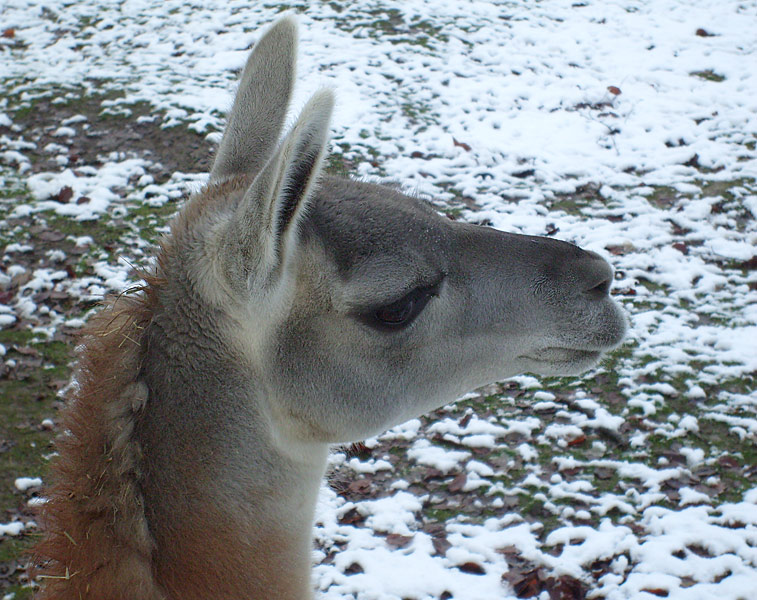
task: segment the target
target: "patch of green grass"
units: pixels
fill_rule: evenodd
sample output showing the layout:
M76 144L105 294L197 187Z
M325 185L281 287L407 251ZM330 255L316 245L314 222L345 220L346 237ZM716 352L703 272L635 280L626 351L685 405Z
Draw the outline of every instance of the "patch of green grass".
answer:
M23 346L27 345L32 340L38 336L29 329L0 329L0 342L7 347L12 345Z
M426 519L428 521L440 523L444 523L452 520L461 513L458 509L450 508L435 508L432 506L422 508L422 513Z
M726 77L708 69L709 70L697 71L691 72L690 75L708 81L716 82L720 82L725 81Z
M552 199L547 199L548 209L556 211L562 211L570 215L580 215L583 209L592 206L605 206L606 200L599 192L600 186L592 184L586 184L578 187L574 192L562 194L556 194Z
M52 211L45 211L43 214L48 226L51 230L58 231L68 236L79 237L88 236L92 238L97 248L107 250L120 244L123 235L130 230L126 225L116 226L102 219L96 220L78 221L69 217L60 216Z
M652 186L653 191L650 194L646 195L647 201L655 207L666 210L675 205L682 195L679 191L672 187L661 185L659 186Z
M32 600L34 593L32 587L25 587L18 585L12 585L2 590L5 598L5 596L10 596L14 600Z
M70 370L69 365L73 355L72 346L60 340L44 341L33 341L39 337L28 329L6 329L0 331L0 341L6 348L5 361L15 361L16 365L11 372L0 380L0 439L3 443L0 462L0 521L7 520L8 511L18 511L27 515L26 496L16 490L14 483L17 477L40 477L45 481L49 465L43 457L51 451L52 431L40 425L44 419L54 418L58 384L53 382L67 381ZM0 564L22 561L37 536L26 532L20 536L0 538ZM16 593L15 598L31 598L31 591L16 584L3 588L3 594Z

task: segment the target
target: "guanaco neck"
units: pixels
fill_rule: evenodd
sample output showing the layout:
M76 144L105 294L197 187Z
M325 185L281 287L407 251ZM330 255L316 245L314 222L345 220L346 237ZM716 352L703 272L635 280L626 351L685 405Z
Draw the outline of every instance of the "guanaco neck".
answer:
M325 443L301 453L283 445L267 407L263 386L257 385L254 370L228 351L218 330L223 315L207 315L186 304L156 314L146 335L147 351L141 375L150 393L134 431L143 457L141 485L147 522L157 548L154 554L156 578L169 597L185 600L230 599L257 599L304 600L310 598L311 536L314 508L328 453ZM180 330L175 319L181 318Z

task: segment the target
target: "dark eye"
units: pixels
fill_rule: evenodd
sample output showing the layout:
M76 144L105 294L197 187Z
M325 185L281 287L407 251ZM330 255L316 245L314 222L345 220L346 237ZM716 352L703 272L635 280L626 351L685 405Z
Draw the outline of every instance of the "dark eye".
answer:
M396 302L376 308L364 315L364 318L368 324L379 329L388 330L396 330L408 326L422 311L430 299L438 292L438 284L430 287L417 288Z

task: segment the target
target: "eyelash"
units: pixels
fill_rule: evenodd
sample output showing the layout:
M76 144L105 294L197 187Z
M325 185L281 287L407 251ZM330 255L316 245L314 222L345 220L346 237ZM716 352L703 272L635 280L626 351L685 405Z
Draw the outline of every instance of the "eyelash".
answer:
M374 309L364 314L364 320L374 328L386 331L398 331L410 325L420 314L426 306L430 299L438 293L438 284L428 287L416 288L404 297L392 303Z

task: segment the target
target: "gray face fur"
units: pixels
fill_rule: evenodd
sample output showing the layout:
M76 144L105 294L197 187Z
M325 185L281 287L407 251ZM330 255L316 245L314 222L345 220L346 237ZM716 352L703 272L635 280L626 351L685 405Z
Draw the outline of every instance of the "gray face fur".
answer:
M625 318L608 295L613 271L599 255L553 239L511 234L442 218L426 203L382 186L328 177L320 173L333 101L330 91L316 93L282 143L278 143L294 80L296 31L293 20L284 18L266 33L249 59L210 179L217 184L244 175L245 189L232 192L220 209L187 222L187 265L201 302L227 316L229 340L264 391L274 422L290 440L340 442L363 438L451 401L473 388L526 371L542 374L576 374L588 368L625 336Z

